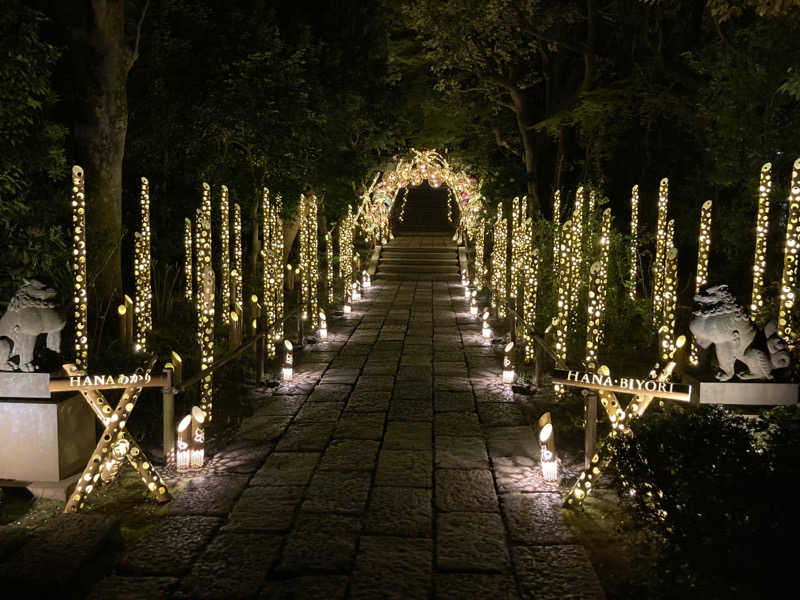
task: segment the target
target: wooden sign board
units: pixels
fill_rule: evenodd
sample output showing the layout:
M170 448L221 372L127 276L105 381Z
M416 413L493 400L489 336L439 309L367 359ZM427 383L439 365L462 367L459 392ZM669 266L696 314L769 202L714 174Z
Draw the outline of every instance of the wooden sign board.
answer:
M89 375L76 375L61 379L50 379L49 388L50 393L57 392L120 389L126 389L132 386L139 388L162 387L168 387L172 385L169 371L161 374L153 375L149 374Z
M552 384L616 393L639 395L647 395L684 402L689 402L691 398L691 386L686 384L667 382L647 378L643 379L632 377L613 377L585 371L563 370L554 370Z

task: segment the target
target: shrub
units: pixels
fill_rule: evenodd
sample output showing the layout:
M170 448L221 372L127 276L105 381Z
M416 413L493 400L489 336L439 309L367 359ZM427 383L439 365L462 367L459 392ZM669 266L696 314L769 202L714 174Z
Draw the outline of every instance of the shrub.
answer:
M739 416L721 407L699 406L650 413L632 424L633 436L617 436L610 439L614 482L629 509L646 522L663 547L658 589L661 597L700 596L705 598L760 597L768 590L780 590L790 579L789 555L783 547L798 534L794 490L799 468L797 443L800 426L800 411L795 407L772 410L756 419Z

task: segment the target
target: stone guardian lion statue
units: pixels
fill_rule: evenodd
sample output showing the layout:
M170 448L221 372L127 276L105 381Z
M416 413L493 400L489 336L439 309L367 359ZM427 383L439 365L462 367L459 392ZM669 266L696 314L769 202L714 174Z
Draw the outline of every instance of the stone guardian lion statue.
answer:
M6 313L0 319L0 370L20 370L28 372L34 371L33 356L37 338L42 334L47 334L46 347L55 352L60 352L61 331L65 325L65 318L58 309L58 304L55 299L57 291L34 279L23 279L24 283L11 300ZM20 362L18 366L9 359L17 356Z
M716 378L721 381L728 381L737 375L734 369L737 360L744 364L748 370L738 374L739 378L745 380L758 379L773 380L773 370L789 367L790 357L785 341L777 336L775 322L768 324L764 331L766 338L766 350L753 344L761 331L750 319L745 309L738 304L726 285L719 285L708 288L694 297L694 301L699 308L693 312L693 318L690 324L690 330L699 346L704 349L714 344L719 368Z

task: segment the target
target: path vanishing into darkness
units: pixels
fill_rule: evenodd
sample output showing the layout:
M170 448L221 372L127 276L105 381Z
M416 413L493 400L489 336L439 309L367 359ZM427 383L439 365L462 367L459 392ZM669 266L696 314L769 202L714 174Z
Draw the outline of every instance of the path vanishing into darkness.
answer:
M328 341L306 346L299 359L294 380L257 399L255 414L245 421L233 445L217 454L205 470L172 501L168 516L152 526L94 589L94 598L303 599L527 598L546 599L599 598L603 595L584 549L574 541L562 518L560 494L541 478L535 432L508 386L501 384L501 354L481 337L479 323L469 315L458 277L379 273L376 281L350 315L331 319ZM449 236L416 234L400 237L383 250L388 257L405 249L457 254Z

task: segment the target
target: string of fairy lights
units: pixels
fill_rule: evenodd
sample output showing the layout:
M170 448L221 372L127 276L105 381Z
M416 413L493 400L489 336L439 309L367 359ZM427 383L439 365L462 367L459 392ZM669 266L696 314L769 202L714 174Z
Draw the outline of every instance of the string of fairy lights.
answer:
M184 298L190 302L193 298L193 227L192 222L189 218L185 218L184 223L184 278L185 282L184 289Z
M356 222L357 217L353 214L352 207L348 206L347 216L341 222L338 233L339 257L339 277L343 287L343 300L345 313L349 311L352 304L352 285L354 277L354 271L353 267L355 255L354 241Z
M784 250L784 263L781 281L778 321L778 336L787 341L794 341L796 334L793 322L792 316L797 288L797 263L798 247L800 243L800 157L793 164L788 202L788 206Z
M244 304L243 299L243 266L242 243L242 230L241 209L239 203L234 203L233 208L233 256L234 260L233 267L231 274L233 291L231 299L234 305L242 308Z

